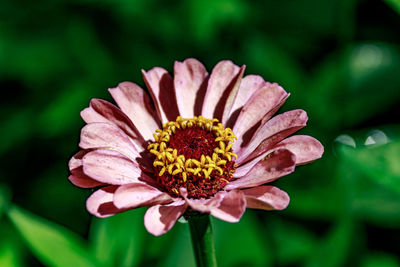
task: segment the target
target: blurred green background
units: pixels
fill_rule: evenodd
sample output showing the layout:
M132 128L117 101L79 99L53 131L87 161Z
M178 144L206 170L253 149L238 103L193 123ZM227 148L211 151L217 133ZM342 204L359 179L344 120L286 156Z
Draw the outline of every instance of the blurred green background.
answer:
M156 238L146 232L143 225L144 208L105 219L92 218L85 209L85 200L92 191L74 187L68 180L67 161L78 150L79 132L84 124L79 115L93 97L112 100L106 89L124 81L133 81L144 87L140 70L160 66L172 71L173 61L193 57L203 62L209 71L221 59L230 59L238 65L247 64L246 74L261 74L266 80L280 83L292 95L281 110L304 108L309 114L309 125L299 133L317 137L326 146L323 158L310 165L299 167L294 173L274 183L290 194L292 200L287 210L276 212L247 210L240 223L234 224L213 220L219 266L400 266L400 45L400 0L337 0L331 1L309 0L288 1L208 0L177 1L133 0L106 1L74 0L39 1L3 0L0 4L0 86L1 90L0 173L0 266L195 266L187 223L179 223L166 235Z

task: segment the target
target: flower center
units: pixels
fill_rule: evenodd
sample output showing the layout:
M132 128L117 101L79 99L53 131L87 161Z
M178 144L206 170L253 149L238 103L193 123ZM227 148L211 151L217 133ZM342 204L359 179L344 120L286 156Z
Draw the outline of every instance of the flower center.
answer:
M178 116L176 121L171 121L164 124L162 129L159 129L153 134L155 141L148 146L148 150L154 155L154 160L153 165L157 174L157 181L163 189L167 191L174 196L180 196L179 189L186 188L189 198L208 198L224 188L233 178L233 174L236 167L234 159L238 156L232 152L232 145L236 137L230 128L224 129L221 123L216 119L207 119L201 116L190 119L185 119Z

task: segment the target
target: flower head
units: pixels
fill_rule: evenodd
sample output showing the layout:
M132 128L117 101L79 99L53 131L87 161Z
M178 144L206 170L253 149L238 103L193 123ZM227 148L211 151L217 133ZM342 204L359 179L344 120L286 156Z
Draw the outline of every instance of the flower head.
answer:
M309 136L301 135L289 136L306 125L307 115L303 110L294 110L272 117L290 95L276 83L265 82L262 77L254 75L243 76L245 66L239 67L228 61L220 61L209 75L203 65L195 59L189 59L174 64L174 77L170 76L166 70L156 67L148 71L142 71L150 96L135 83L125 82L109 90L118 107L104 100L92 99L89 106L80 113L87 125L81 131L80 150L69 162L71 174L68 179L77 186L85 188L98 188L87 200L87 210L98 217L105 217L134 208L150 206L145 215L145 226L151 234L160 235L170 230L178 219L187 211L205 212L228 222L238 222L246 208L270 210L286 208L290 199L285 192L273 186L266 184L294 171L296 165L308 163L322 156L323 148L319 141Z

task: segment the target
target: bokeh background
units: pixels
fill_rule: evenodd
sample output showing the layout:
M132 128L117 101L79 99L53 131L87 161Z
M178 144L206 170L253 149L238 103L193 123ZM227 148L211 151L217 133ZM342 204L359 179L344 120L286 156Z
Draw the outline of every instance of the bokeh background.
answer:
M84 124L78 113L95 97L112 101L107 89L123 81L133 81L144 87L140 70L160 66L172 71L173 61L193 57L203 62L209 71L220 60L229 59L238 65L246 64L246 74L261 74L266 80L277 82L292 94L281 111L298 108L306 109L309 116L308 126L299 132L317 137L326 146L323 158L310 165L298 167L294 173L274 183L290 194L291 202L286 211L272 212L248 210L237 225L213 220L219 266L400 266L400 242L400 0L300 0L296 1L214 0L172 1L140 0L61 0L51 1L3 0L0 4L0 126L0 266L195 266L187 223L179 223L167 234L156 238L147 233L143 225L144 208L105 219L92 218L85 209L85 200L92 191L74 187L68 180L67 161L78 149L80 129Z

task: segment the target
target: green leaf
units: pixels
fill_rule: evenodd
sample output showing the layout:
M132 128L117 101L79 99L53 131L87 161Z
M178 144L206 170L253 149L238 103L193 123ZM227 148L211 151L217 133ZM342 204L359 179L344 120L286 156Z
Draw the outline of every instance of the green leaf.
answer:
M0 221L1 228L0 229L0 266L14 267L20 266L24 266L23 261L25 254L24 248L21 243L20 239L16 238L15 231L10 224L5 223L4 221Z
M32 214L16 206L12 206L8 211L8 216L28 246L36 257L44 264L48 266L70 267L71 266L99 266L88 252L86 244L79 236L63 227Z
M273 229L270 233L273 240L273 245L276 249L275 255L279 264L282 265L296 264L297 263L303 261L308 257L314 253L316 246L316 242L315 238L312 233L308 231L299 225L285 221L279 218L279 215L275 218L271 215L267 221L267 225L266 229Z
M400 0L383 0L396 11L400 14Z
M178 224L174 226L174 236L173 241L167 244L164 243L164 251L163 251L166 255L165 259L161 259L159 266L168 267L196 267L195 261L195 257L193 251L189 227L188 228L188 223L182 224L178 223ZM166 254L165 247L170 247Z
M143 223L144 209L136 209L134 210L118 214L114 216L100 219L94 217L90 232L90 237L94 252L95 255L98 261L106 266L134 266L138 264L142 258L145 248L145 237L146 235Z
M392 190L400 194L400 164L399 160L400 156L400 142L392 142L387 144L376 146L366 147L358 149L352 149L348 147L343 147L342 152L343 159L350 162L358 171L371 179L375 182Z
M383 253L374 253L370 254L367 254L364 259L362 263L361 267L399 267L400 265L400 264L396 258L396 256L394 255Z
M11 194L8 188L4 185L0 184L0 220L1 218L3 213L6 209L8 204L11 197Z
M344 264L351 246L350 246L353 235L353 231L354 229L352 219L350 216L344 216L331 230L326 237L321 240L319 245L315 249L312 257L309 258L309 261L306 266L309 267L313 267L322 266L327 267L344 266Z
M259 224L254 216L254 213L246 211L239 223L229 223L212 217L213 231L215 235L215 245L217 256L217 261L220 266L271 266L272 257L271 248L268 239L269 232L267 230L264 236Z

